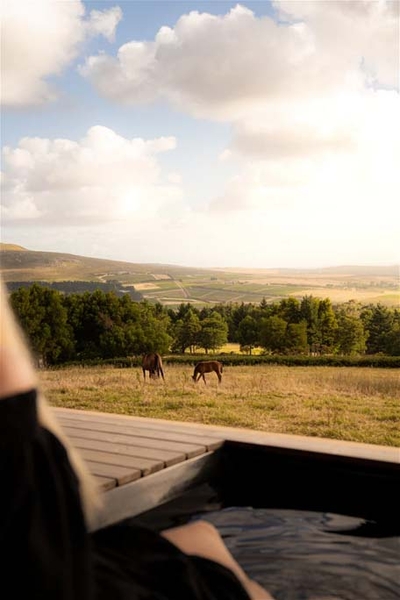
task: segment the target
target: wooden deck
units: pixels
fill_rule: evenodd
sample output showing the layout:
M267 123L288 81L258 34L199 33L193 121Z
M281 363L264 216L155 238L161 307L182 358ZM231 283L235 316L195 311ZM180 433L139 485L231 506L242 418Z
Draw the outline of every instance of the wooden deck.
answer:
M108 490L128 483L212 451L221 446L223 442L222 437L209 436L190 431L186 432L184 426L176 429L171 422L153 423L151 419L137 421L136 417L127 417L116 415L64 409L56 409L58 419L63 429L85 460L90 470L103 490Z
M101 527L148 510L176 496L201 477L206 478L208 468L212 468L215 451L226 442L244 443L289 451L298 451L304 455L325 455L348 458L367 463L396 465L400 464L400 449L390 447L292 435L267 433L237 428L223 427L76 410L56 408L56 415L63 429L80 452L104 493L104 508L94 528Z

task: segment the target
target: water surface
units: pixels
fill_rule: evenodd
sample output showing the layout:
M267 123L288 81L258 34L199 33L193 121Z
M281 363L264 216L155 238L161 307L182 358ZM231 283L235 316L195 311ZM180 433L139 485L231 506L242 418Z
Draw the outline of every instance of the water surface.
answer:
M293 510L269 509L242 507L232 507L204 513L193 517L207 520L216 526L230 551L249 575L270 591L277 600L400 600L400 538L381 533L372 523L367 523L362 519L333 514Z

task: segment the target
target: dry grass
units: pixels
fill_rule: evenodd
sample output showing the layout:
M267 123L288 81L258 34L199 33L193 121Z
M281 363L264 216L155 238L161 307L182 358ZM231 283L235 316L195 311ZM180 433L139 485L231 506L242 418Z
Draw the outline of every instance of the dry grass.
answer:
M51 403L58 406L157 418L250 428L258 430L323 437L394 446L400 446L400 383L398 370L355 368L261 366L224 368L223 385L218 386L215 374L209 374L207 387L200 381L196 386L191 379L192 371L187 366L167 366L166 384L156 380L144 384L140 369L118 369L105 367L87 368L74 368L42 372L42 382Z

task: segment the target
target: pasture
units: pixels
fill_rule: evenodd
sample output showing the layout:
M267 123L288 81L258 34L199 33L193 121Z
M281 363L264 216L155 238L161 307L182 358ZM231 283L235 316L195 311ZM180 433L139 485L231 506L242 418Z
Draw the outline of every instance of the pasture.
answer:
M200 381L195 385L192 380L193 369L189 366L166 365L164 384L161 379L144 382L141 368L77 367L42 371L40 375L43 387L51 404L57 406L131 415L254 429L264 431L322 437L400 447L400 384L398 370L387 369L342 367L296 367L274 366L224 367L221 386L214 372L206 375L207 385Z
M344 302L352 299L366 303L382 303L388 306L399 306L399 266L367 267L357 266L320 269L250 269L242 268L206 269L169 265L132 263L59 253L30 251L16 245L0 243L1 265L2 276L6 282L36 281L59 282L117 282L123 287L133 287L151 302L160 302L171 307L177 307L183 302L189 302L199 306L213 305L220 302L259 303L263 298L272 303L290 296L300 299L305 295L312 295L319 298L330 298L333 303Z

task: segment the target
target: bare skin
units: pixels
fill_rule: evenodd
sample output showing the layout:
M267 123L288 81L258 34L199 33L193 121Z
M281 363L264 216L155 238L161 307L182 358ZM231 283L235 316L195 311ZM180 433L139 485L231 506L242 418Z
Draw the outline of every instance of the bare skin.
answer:
M216 528L211 524L205 521L199 521L197 522L166 530L161 535L179 548L179 549L187 554L200 556L214 561L219 563L233 571L244 587L252 600L273 600L273 597L255 581L249 578L227 549L223 541Z
M31 366L27 360L21 359L21 354L18 349L0 347L0 399L12 395L27 391L37 384L37 379Z

